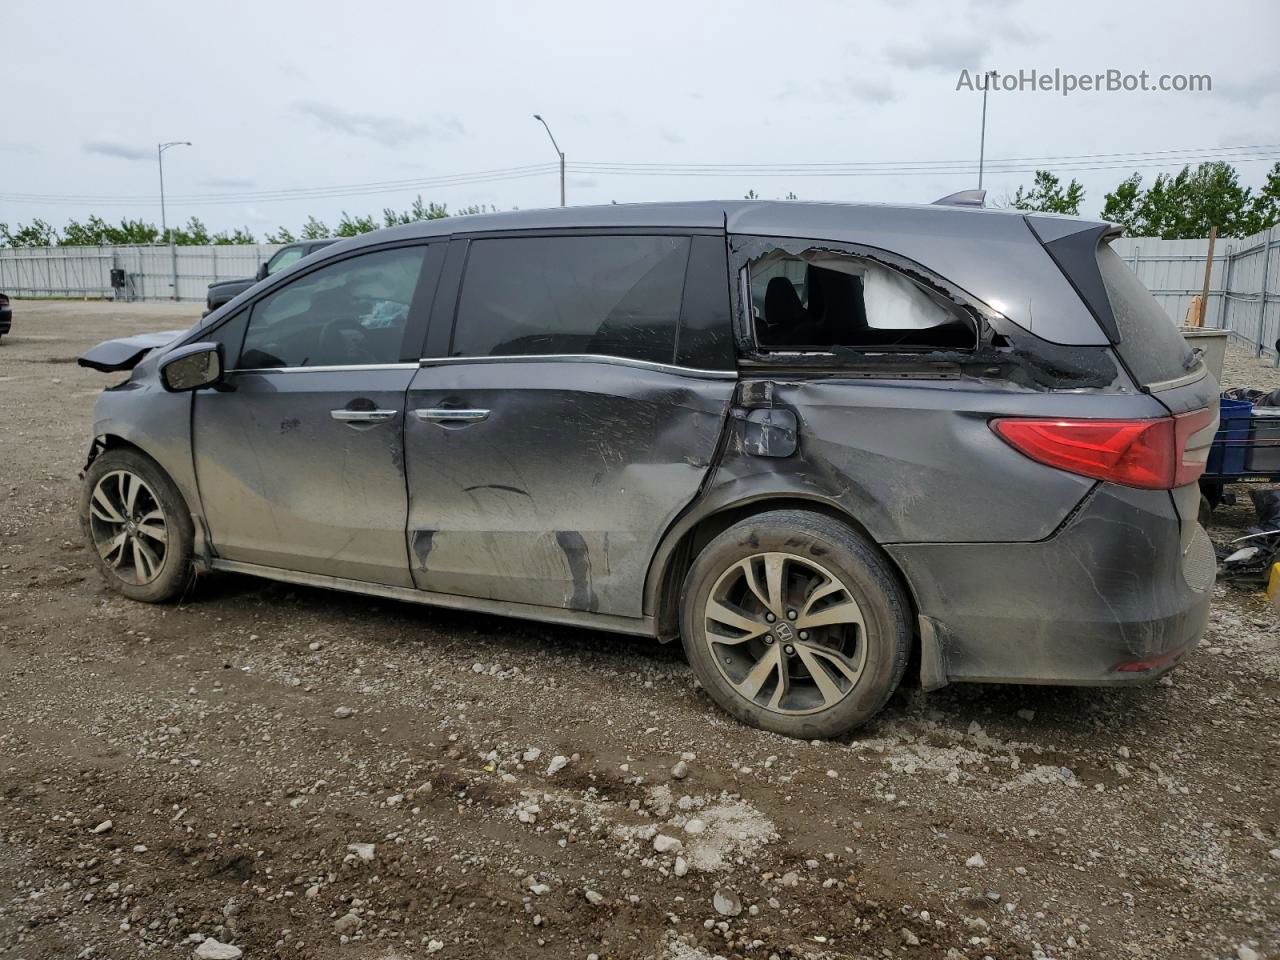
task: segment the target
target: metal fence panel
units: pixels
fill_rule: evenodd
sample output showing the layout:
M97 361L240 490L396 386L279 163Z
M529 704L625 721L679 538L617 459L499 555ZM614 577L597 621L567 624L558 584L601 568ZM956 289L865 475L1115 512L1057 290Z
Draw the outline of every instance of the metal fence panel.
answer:
M1215 246L1204 326L1229 330L1233 338L1252 344L1258 353L1275 353L1280 335L1280 261L1280 226L1246 238L1218 238ZM1166 240L1140 237L1115 240L1111 246L1127 261L1174 322L1184 323L1192 298L1201 294L1208 240Z
M126 245L118 246L23 248L0 248L0 290L15 297L59 297L112 298L126 300L167 300L173 297L174 256L167 245ZM176 246L178 300L204 301L208 285L217 281L255 276L259 266L284 245L276 244ZM114 268L125 271L125 287L113 290L110 272Z

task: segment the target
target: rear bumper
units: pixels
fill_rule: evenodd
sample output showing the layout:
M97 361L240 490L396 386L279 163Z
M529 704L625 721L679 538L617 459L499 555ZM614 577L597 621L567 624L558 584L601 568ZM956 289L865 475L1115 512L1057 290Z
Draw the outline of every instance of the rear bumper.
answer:
M938 649L932 653L945 680L1102 685L1146 683L1170 669L1202 636L1207 623L1216 565L1210 541L1197 524L1184 549L1178 513L1169 492L1137 490L1101 483L1052 537L1033 543L893 545L886 548L901 566L916 597L920 614L930 620Z

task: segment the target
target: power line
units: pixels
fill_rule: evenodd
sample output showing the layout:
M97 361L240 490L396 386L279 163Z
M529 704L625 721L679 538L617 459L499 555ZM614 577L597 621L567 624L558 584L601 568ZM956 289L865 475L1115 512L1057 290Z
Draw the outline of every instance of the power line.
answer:
M953 166L922 168L885 167L870 169L830 169L816 170L797 167L757 168L655 169L639 169L623 167L596 167L571 163L570 167L574 172L607 175L651 176L770 177L854 177L975 175L979 165L974 161ZM1001 165L986 161L987 170L997 173L1030 173L1042 169L1068 173L1103 170L1161 168L1183 165L1198 158L1190 157L1182 160L1088 163L1083 162L1022 165ZM1231 156L1232 163L1280 160L1280 152L1250 156Z
M281 199L351 196L364 194L501 181L540 175L559 168L555 163L538 164L469 173L410 179L333 185L324 187L309 187L243 192L172 195L172 199L186 203L223 202L247 202ZM123 203L145 203L155 199L150 195L7 194L0 194L0 199L20 201Z
M970 159L953 160L802 162L788 163L733 162L701 163L661 162L651 163L623 162L579 162L599 166L635 168L648 167L688 169L693 168L765 168L784 167L788 169L800 168L916 167L974 165ZM1228 155L1234 151L1247 151L1251 152L1280 150L1279 144L1184 148L1169 150L1095 154L1057 155L995 159L987 162L997 163L1064 162L1125 158L1144 160L1171 155L1211 156ZM1177 161L1175 156L1170 162Z
M708 163L576 161L567 165L575 173L603 176L758 177L884 177L976 175L977 164L968 160L906 160L769 163L737 162ZM428 177L255 191L177 195L173 201L192 206L266 203L290 200L333 199L511 181L546 175L559 169L555 163L542 163ZM1028 173L1048 167L1063 173L1176 166L1203 160L1225 159L1237 164L1280 159L1280 144L1171 149L1157 151L1008 158L985 161L987 168L998 173ZM152 205L156 201L149 195L93 195L2 193L0 201L29 204L127 206Z

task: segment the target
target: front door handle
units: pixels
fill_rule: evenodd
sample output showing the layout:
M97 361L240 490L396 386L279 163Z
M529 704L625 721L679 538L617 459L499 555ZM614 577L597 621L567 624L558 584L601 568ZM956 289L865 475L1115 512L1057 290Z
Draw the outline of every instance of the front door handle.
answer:
M425 408L424 408L414 410L415 415L420 421L439 422L452 421L477 422L486 420L491 413L488 409Z
M363 410L342 408L331 410L331 417L336 421L351 423L379 423L389 421L397 415L398 411L393 409L379 409Z

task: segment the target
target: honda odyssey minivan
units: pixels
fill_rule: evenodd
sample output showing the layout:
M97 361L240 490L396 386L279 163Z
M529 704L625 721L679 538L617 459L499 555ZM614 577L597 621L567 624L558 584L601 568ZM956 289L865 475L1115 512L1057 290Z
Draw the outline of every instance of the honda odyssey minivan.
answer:
M229 571L404 600L682 641L695 674L718 705L749 724L802 738L838 735L875 715L911 666L927 690L958 681L1129 685L1158 677L1192 647L1205 629L1216 563L1198 516L1197 484L1217 422L1217 383L1110 245L1118 230L1106 223L961 205L898 206L761 202L702 202L514 212L413 223L342 241L254 285L184 333L110 341L86 353L83 364L131 374L100 397L80 508L105 579L123 595L150 603L178 598L196 571Z

